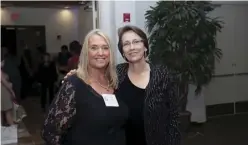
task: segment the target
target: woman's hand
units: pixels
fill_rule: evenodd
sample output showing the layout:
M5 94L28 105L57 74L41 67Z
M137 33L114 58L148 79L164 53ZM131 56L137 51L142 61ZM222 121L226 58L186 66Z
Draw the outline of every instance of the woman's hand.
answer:
M75 74L76 73L76 69L71 70L69 73L68 72L64 78L65 79L70 76Z

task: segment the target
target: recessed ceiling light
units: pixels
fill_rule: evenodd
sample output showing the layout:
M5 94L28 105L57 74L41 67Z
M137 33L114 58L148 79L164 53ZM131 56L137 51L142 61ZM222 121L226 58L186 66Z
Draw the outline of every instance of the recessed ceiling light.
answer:
M83 5L88 1L86 1L82 0L82 1L78 3Z

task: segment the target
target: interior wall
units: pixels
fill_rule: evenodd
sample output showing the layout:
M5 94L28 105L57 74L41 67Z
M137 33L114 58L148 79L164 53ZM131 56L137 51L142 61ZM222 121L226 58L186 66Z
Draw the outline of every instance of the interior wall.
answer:
M78 30L79 42L83 44L84 39L88 32L92 30L93 28L93 15L91 10L86 10L86 11L82 8L84 7L80 7L79 9L79 13L78 18L79 16L78 23L79 23L78 26Z
M146 11L150 9L150 6L154 6L156 3L156 1L155 0L153 1L136 1L136 16L137 18L136 25L141 28L148 34L145 27L145 15Z
M2 8L1 11L1 24L4 25L44 25L46 29L46 47L48 52L52 53L60 51L60 47L65 44L67 45L73 40L78 40L78 24L79 26L78 17L78 10L76 9L63 9L41 8L23 8L10 7L6 8ZM12 15L14 14L18 14L19 18L15 20L13 20ZM61 35L61 39L59 40L57 39L57 35Z
M243 4L235 3L224 3L220 8L218 8L210 14L210 16L219 17L224 21L224 27L220 33L218 33L217 42L217 46L222 49L223 53L223 57L219 63L217 62L215 71L216 75L237 74L236 76L229 76L217 77L213 79L211 83L207 87L205 94L206 98L205 98L207 105L226 103L242 101L248 101L248 92L247 88L248 84L248 41L247 42L248 34L248 16L247 18L248 10L248 3L241 3Z
M247 18L248 10L248 3L238 3L234 2L230 3L222 2L217 3L223 5L210 14L210 16L221 17L225 23L222 32L218 34L217 39L217 46L222 49L223 53L223 59L218 63L216 63L216 74L218 75L238 73L245 73L242 75L234 76L226 76L213 78L212 82L207 86L204 92L205 99L206 105L210 105L248 100L248 88L247 90L248 82L248 75L244 75L248 72L248 40L247 42L248 34L248 16ZM147 10L157 2L155 1L136 1L136 25L145 30L145 19L144 15Z
M135 1L99 1L99 27L110 37L111 43L115 51L114 51L116 54L116 62L117 64L125 62L125 61L119 51L117 46L118 40L118 33L117 33L119 28L127 24L136 24L135 5ZM123 14L125 13L129 13L130 15L130 22L124 22L123 19Z
M117 56L116 54L118 61L116 62L121 63L126 62L123 58L123 57L119 51L117 46L118 42L118 33L117 33L119 28L127 24L134 25L136 25L137 20L136 15L136 2L139 2L137 1L115 1L114 7L115 19L115 35L116 41L115 45L117 49ZM124 22L123 18L123 14L125 13L130 13L130 22Z

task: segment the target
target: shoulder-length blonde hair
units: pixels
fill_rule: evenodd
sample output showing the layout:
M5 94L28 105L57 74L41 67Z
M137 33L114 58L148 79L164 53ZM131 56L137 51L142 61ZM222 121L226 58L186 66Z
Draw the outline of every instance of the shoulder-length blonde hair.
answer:
M77 72L77 76L87 83L88 84L89 84L88 63L89 65L88 58L88 54L89 48L88 41L89 43L89 38L94 35L98 35L105 39L109 47L110 55L110 61L107 67L105 76L108 78L110 87L117 88L117 77L116 68L115 55L112 47L111 46L110 40L108 36L100 30L98 29L94 29L87 34L84 40L84 41L81 52L80 54L78 67Z

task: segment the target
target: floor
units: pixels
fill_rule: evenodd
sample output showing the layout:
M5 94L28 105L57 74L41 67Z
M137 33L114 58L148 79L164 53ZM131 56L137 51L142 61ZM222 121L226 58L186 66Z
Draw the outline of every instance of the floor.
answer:
M208 122L203 125L192 125L188 133L183 135L183 140L182 145L248 145L248 114L241 114L234 116L227 116L212 118L208 120ZM44 143L40 136L40 132L41 128L44 118L44 114L40 108L39 101L39 97L34 97L32 98L27 98L23 103L28 115L28 117L24 119L24 123L32 137L33 142L35 142L35 145L40 145Z
M40 135L41 133L41 129L44 119L44 114L41 108L40 109L40 105L39 101L40 101L38 97L32 97L28 98L24 101L22 103L26 111L27 115L27 116L23 121L29 133L31 134L32 142L34 142L35 145L43 145L44 143ZM25 144L23 143L23 145L27 145Z
M225 116L208 119L208 122L203 125L198 125L200 126L194 125L192 126L188 134L184 136L183 143L182 145L248 145L248 114L238 114L240 115L230 116Z

